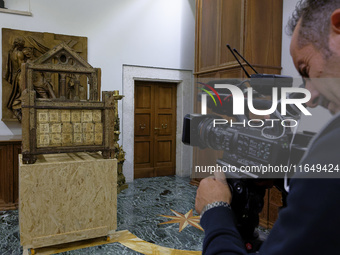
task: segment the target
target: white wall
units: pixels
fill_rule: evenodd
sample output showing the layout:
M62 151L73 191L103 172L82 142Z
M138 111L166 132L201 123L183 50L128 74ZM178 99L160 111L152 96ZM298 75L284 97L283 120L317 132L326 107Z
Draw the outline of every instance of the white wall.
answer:
M30 0L4 0L5 6L5 8L12 10L22 11L26 11L28 12L30 8Z
M298 1L299 0L283 0L283 21L282 42L282 66L283 68L281 74L284 75L289 75L295 77L300 77L294 66L290 53L289 49L290 47L291 36L288 36L285 31L287 23L289 19L295 8L295 6Z
M288 21L295 8L296 4L299 0L283 0L283 22L282 45L282 75L288 75L294 77L295 82L297 86L302 84L302 79L301 81L300 76L296 70L291 57L289 49L290 45L291 36L287 36L285 29ZM315 132L319 131L331 117L331 115L327 109L319 107L312 109L308 109L312 114L311 118L303 115L300 122L299 129L301 131L305 130Z
M91 65L102 69L102 90L122 90L122 68L123 64L194 70L194 40L195 22L194 15L195 11L194 0L99 0L95 1L85 0L30 0L30 10L34 16L25 16L0 13L0 27L24 30L82 36L88 37L88 60ZM4 123L0 121L0 135L21 134L20 126L12 123ZM0 104L2 96L0 91Z

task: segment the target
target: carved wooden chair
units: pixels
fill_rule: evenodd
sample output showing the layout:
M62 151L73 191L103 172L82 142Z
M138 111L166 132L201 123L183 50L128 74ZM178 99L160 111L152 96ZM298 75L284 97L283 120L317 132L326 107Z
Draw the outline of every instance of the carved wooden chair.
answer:
M102 101L100 101L101 75L100 69L92 67L73 50L64 43L62 43L32 62L28 62L22 65L22 138L22 154L24 163L35 163L37 154L77 152L90 152L101 151L104 158L114 158L115 143L118 139L119 132L117 128L118 116L117 110L118 102L122 97L117 91L102 93Z

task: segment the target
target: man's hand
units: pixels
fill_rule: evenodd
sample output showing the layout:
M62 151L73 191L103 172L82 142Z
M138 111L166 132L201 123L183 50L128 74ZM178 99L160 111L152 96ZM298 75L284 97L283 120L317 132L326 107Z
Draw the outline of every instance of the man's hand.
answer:
M216 175L215 173L215 177L210 177L203 179L200 183L196 196L195 207L196 211L200 214L204 207L209 204L214 202L221 201L226 202L230 204L232 199L232 195L223 173L220 173L223 175Z

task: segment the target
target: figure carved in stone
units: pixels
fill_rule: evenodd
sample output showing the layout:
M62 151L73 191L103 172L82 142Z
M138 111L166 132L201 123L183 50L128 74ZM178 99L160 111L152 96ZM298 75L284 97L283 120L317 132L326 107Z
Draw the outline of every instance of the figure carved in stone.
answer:
M19 121L21 122L22 117L21 104L21 94L23 90L22 86L21 69L21 64L34 59L33 48L25 47L25 40L21 37L16 37L13 43L13 47L8 51L8 57L6 65L6 69L5 78L12 86L11 93L7 103L7 108L12 111ZM37 98L49 98L53 97L53 89L52 91L48 89L48 85L45 81L42 73L35 72L33 76L33 80L34 88L37 94Z
M11 110L17 118L21 121L21 94L22 88L20 87L22 82L21 81L21 64L25 62L29 56L25 55L24 47L25 43L24 38L19 37L14 40L12 49L9 50L8 55L8 61L7 59L5 78L12 86L12 90L7 104L7 108Z
M85 97L84 92L84 88L80 82L80 75L72 74L68 74L66 75L67 91L67 99L76 100L78 100Z
M23 89L28 85L23 81L21 83L21 76L27 75L21 68L21 64L26 63L32 63L56 46L64 43L74 50L85 60L87 59L87 38L83 37L57 34L26 31L2 28L2 84L2 121L6 122L21 119L21 102ZM53 98L60 97L60 84L65 78L66 87L64 95L65 99L74 100L86 100L88 95L87 84L89 78L85 75L74 75L69 73L65 73L66 77L53 71L51 72L44 72L40 70L34 70L31 81L37 98ZM68 65L77 65L74 59L64 59L60 58L61 64ZM51 63L52 65L59 61L59 59L53 59Z

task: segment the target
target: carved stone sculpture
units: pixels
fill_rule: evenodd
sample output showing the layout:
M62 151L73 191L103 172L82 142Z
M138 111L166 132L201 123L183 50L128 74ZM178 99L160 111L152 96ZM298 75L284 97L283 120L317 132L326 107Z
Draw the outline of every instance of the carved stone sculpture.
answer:
M44 54L57 45L63 42L75 50L83 59L87 60L87 38L54 34L50 33L43 33L15 30L2 28L2 56L3 68L2 91L2 121L11 121L17 119L21 122L21 96L23 92L21 74L21 64L32 62ZM55 93L59 93L58 88L54 87L53 83L55 84L61 79L55 75L48 77L44 77L44 74L35 71L33 79L33 85L37 98L56 98ZM67 92L69 97L85 99L87 97L85 89L80 89L79 94L75 96L75 85L84 88L86 85L86 78L82 77L78 80L80 84L76 84L77 77L68 74L65 78L69 88Z

